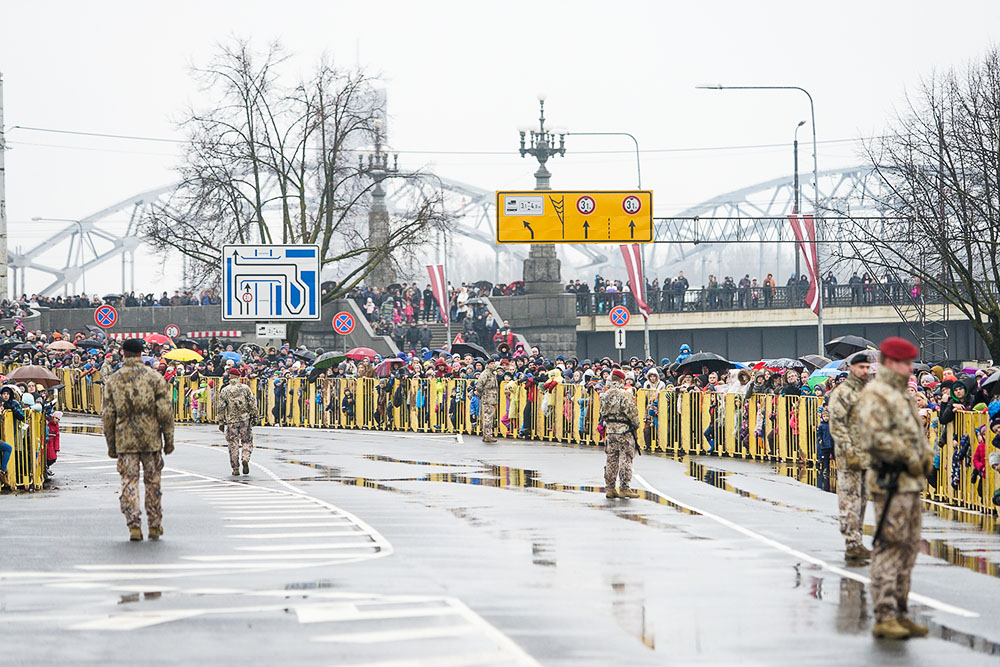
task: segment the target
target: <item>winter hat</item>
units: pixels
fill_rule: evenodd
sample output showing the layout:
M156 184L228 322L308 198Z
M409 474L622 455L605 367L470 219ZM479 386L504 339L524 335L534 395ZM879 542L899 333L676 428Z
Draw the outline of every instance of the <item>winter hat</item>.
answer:
M916 379L911 376L911 377L908 383L908 388L913 390L915 391L919 390L919 386L916 380Z
M919 356L919 350L911 342L899 337L889 337L882 342L879 349L883 356L887 358L907 361L915 359Z

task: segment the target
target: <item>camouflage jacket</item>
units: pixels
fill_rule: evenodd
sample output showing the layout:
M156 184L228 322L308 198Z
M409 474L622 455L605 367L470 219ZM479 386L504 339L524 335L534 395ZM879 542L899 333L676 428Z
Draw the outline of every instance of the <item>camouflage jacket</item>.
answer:
M861 447L857 430L857 422L855 411L860 395L867 383L853 375L848 375L847 379L830 394L829 401L830 416L829 421L830 432L833 437L835 454L838 466L853 470L862 470L868 467L867 454ZM857 464L849 465L849 461L853 462L857 458Z
M257 415L257 402L254 394L250 387L240 382L231 382L219 392L216 411L218 423L231 424L240 422Z
M639 428L640 423L637 406L634 395L625 389L620 382L612 381L608 389L600 395L599 421L605 424L605 432L610 435L615 434L624 434Z
M868 488L877 492L874 467L882 463L900 465L904 467L918 467L932 456L932 446L922 427L916 404L907 391L908 377L882 366L874 378L863 390L858 399L855 416L861 448L866 452L873 467L868 473ZM898 492L921 492L927 487L927 480L922 475L914 476L903 470L898 479Z
M498 402L498 381L495 364L491 361L479 375L476 381L476 392L482 403L495 404Z
M157 452L162 448L169 453L173 448L174 424L171 392L162 376L142 363L141 359L130 357L125 360L121 368L105 379L102 412L103 429L110 453L126 453Z

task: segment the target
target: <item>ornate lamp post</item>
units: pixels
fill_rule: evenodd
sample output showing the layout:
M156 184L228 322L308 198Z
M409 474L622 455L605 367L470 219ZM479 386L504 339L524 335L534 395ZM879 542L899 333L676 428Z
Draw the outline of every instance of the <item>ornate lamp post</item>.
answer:
M381 124L376 120L376 130L374 152L368 155L366 164L363 156L358 156L358 172L372 178L374 185L372 192L372 201L369 213L368 243L370 248L379 249L384 248L388 245L390 236L389 216L385 201L385 192L381 185L383 180L398 175L398 155L393 154L393 164L389 167L389 155L382 150L381 141ZM375 266L369 275L368 284L383 287L396 282L396 275L389 254ZM372 250L373 254L379 250Z
M536 180L535 190L550 190L550 174L545 165L552 156L565 156L565 132L554 133L545 128L544 104L545 98L540 95L539 100L540 113L538 130L525 128L520 130L520 156L532 155L538 162L539 166L534 175ZM529 256L523 263L523 277L527 293L557 293L562 291L560 272L560 261L557 257L554 244L531 244Z

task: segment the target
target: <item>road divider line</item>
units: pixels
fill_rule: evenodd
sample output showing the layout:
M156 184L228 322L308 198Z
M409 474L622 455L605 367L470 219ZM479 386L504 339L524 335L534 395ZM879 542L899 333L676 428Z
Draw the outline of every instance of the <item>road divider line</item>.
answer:
M647 490L656 494L665 500L702 516L782 552L818 566L839 576L857 581L870 586L871 579L832 564L763 535L713 513L690 505L668 495L649 484L641 475L635 474L634 478ZM910 592L909 599L940 611L968 618L978 618L981 614L962 608L919 594Z

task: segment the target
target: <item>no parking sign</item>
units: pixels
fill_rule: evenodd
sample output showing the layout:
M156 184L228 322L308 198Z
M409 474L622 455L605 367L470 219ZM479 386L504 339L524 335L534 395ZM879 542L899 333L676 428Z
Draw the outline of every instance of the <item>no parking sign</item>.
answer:
M349 313L342 311L336 314L333 319L333 327L336 333L343 335L351 334L355 326L354 316Z
M107 305L102 305L95 310L94 317L96 324L102 328L108 328L112 327L116 324L118 317L117 311L113 306Z

